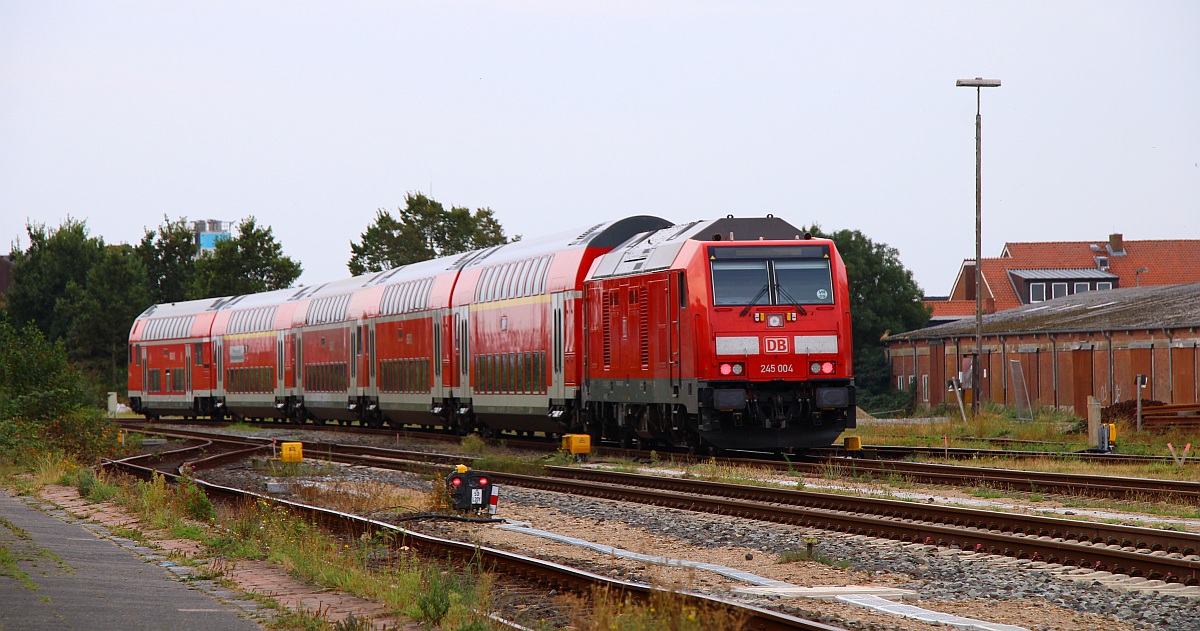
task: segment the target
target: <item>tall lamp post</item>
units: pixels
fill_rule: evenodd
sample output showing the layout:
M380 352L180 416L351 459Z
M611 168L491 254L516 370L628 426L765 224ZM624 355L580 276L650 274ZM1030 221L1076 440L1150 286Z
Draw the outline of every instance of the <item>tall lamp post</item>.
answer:
M985 79L978 77L974 79L961 79L956 81L956 87L974 87L977 91L976 138L976 189L975 240L975 340L976 355L972 365L972 414L977 416L981 408L982 375L981 371L982 351L982 284L981 261L981 132L980 97L981 89L987 87L1000 87L1001 83L999 79Z

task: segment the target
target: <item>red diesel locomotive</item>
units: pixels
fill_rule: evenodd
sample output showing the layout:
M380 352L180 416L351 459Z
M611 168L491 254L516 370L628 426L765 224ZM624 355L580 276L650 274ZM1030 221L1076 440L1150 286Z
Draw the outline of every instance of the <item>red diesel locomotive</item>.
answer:
M809 238L779 218L729 218L676 225L655 217L636 216L542 239L530 239L317 286L153 306L136 319L130 333L129 393L132 409L151 418L164 414L344 423L438 426L460 431L585 432L596 438L706 449L794 450L828 445L845 429L856 426L846 270L831 240Z

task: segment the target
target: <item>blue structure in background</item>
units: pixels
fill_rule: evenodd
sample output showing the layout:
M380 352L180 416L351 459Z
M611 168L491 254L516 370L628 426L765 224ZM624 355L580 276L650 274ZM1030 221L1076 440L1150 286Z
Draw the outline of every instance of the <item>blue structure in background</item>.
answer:
M199 250L196 256L201 256L213 252L218 242L232 237L230 232L233 222L209 219L210 220L198 220L193 223L193 230Z

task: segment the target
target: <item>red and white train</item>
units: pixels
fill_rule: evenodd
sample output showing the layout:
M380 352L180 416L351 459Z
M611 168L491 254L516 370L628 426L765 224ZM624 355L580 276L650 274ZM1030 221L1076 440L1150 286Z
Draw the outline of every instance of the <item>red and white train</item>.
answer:
M600 438L707 449L797 450L830 444L843 430L856 426L847 272L832 241L808 237L780 218L728 218L677 225L656 217L635 216L563 234L517 242L316 286L152 306L135 320L129 337L129 393L132 409L149 417L263 418L445 427L459 431L584 432Z

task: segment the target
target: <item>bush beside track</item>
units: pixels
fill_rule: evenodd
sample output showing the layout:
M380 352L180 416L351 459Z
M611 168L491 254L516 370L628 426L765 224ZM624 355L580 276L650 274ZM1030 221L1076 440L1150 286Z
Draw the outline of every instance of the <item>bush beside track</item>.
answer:
M118 428L107 420L97 403L99 398L93 384L69 363L63 343L51 343L32 324L20 330L6 320L0 320L0 455L19 461L27 461L35 456L49 452L62 452L84 461L93 461L117 449Z

